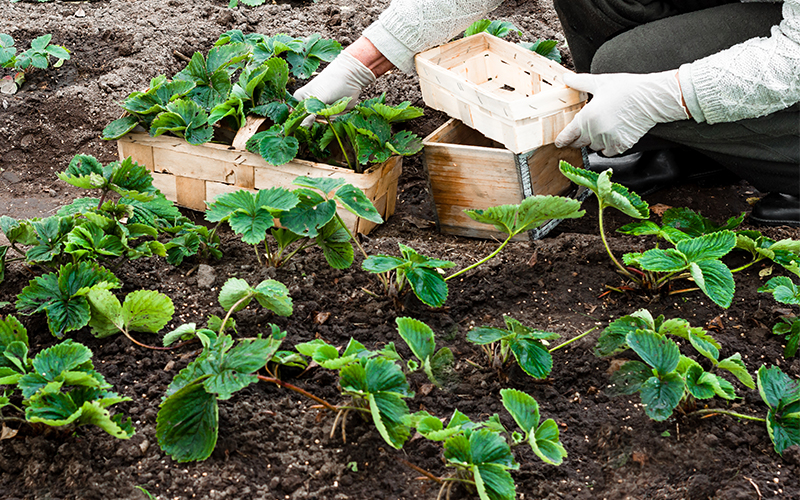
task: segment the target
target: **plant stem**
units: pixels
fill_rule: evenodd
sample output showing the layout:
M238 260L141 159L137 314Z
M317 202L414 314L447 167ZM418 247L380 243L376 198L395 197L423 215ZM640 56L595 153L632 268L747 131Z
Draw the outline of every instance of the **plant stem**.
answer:
M425 470L409 462L402 458L396 457L396 460L401 463L427 477L427 478L440 484L444 484L444 480Z
M31 423L24 419L16 417L2 417L1 419L0 417L0 422L13 422L23 424L31 425Z
M337 140L347 164L350 169L355 171L358 173L361 173L352 166L346 151L340 138L335 128L332 124L329 117L325 116L326 120L329 126Z
M508 243L512 239L514 235L509 235L507 239L494 251L486 257L475 263L443 279L447 281L477 267L486 262L498 254Z
M300 251L301 251L310 246L309 244L305 244L300 246L284 258L280 259L282 264L289 261L294 255Z
M337 220L340 224L345 230L348 234L350 238L354 241L357 247L365 259L369 258L367 254L358 240L353 234L344 222L337 210L335 214ZM384 288L388 290L388 282L384 276L380 273L378 273L378 277L382 284L383 284Z
M174 349L174 347L165 347L151 346L140 342L136 340L126 331L122 329L122 333L130 340L135 344L141 347L153 350L160 350L164 351L164 350L168 351Z
M600 201L599 202L598 221L601 238L607 252L613 262L623 275L638 283L638 281L616 258L613 254L607 241L604 229L603 214L604 207Z
M551 353L568 345L584 337L598 328L598 325L589 330L551 349L547 352Z
M257 245L253 245L254 250L260 267L261 266L263 265L262 259L261 261L260 253L257 247Z
M254 296L250 293L248 293L233 305L228 311L221 324L219 334L221 336L231 315L236 308L243 302L252 298Z
M763 259L756 259L758 260L754 260L749 263L742 266L738 268L734 269L731 270L732 274L746 269Z
M339 411L339 408L316 396L298 387L275 378L262 376L263 375L257 375L258 379L261 381L275 384L298 393L308 398L313 400L322 405L327 409L333 411Z
M692 413L698 415L711 415L716 414L727 415L732 417L739 418L746 420L762 422L766 422L766 419L742 414L735 412L725 410L713 409L701 409L703 410L698 410Z

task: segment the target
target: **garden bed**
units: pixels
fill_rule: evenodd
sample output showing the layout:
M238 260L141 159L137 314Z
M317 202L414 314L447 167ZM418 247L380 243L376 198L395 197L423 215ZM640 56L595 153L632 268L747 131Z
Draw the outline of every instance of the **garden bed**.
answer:
M781 339L769 333L783 306L755 290L765 282L759 265L737 274L733 306L724 311L698 292L654 300L635 294L600 294L622 282L605 253L597 231L595 202L589 199L585 218L563 222L542 241L512 243L494 260L452 282L445 307L431 310L409 295L398 301L382 296L375 276L360 270L360 255L350 270L331 270L318 250L312 249L277 271L259 266L251 249L226 229L222 234L223 259L199 269L191 259L175 269L158 257L125 263L117 272L125 293L142 288L169 294L177 310L170 328L223 312L216 299L223 282L235 275L253 284L270 277L287 285L294 302L294 315L284 319L254 306L236 314L241 336L253 336L273 322L288 332L287 346L320 338L340 347L352 336L372 349L394 341L404 359L411 355L396 333L395 317L412 316L432 326L439 346L449 346L456 355L459 380L445 390L431 387L423 374L408 377L417 396L408 400L412 411L422 409L443 418L457 409L476 420L500 413L505 424L512 423L501 407L499 389L513 387L531 394L540 404L543 417L557 420L568 456L559 468L544 464L528 449L514 449L521 468L513 473L519 498L698 499L796 498L800 493L800 453L795 447L777 456L763 424L718 416L703 419L678 413L662 423L649 420L636 396L612 398L606 393L612 361L592 354L598 331L555 354L552 375L540 383L514 368L502 376L488 367L483 351L464 340L472 326L501 326L503 314L568 338L642 308L707 328L724 346L723 355L740 352L751 373L763 364L778 364L793 378L800 376L800 360L783 358ZM220 405L220 438L212 457L200 463L176 463L159 450L154 433L159 402L173 376L197 354L191 345L171 354L137 348L121 335L98 341L85 330L72 337L93 349L95 366L120 394L133 400L116 407L133 419L137 434L122 442L91 426L70 433L22 431L16 438L0 441L0 490L4 498L145 498L138 485L159 498L384 499L435 498L439 487L398 461L403 459L440 477L449 473L441 458L441 445L412 437L399 452L386 445L371 423L349 418L346 443L328 435L335 417L293 393L262 382L248 387ZM55 178L75 153L91 153L106 162L115 159L116 145L98 140L102 128L120 114L116 103L159 73L174 74L186 63L172 52L206 51L220 33L230 29L299 35L318 32L348 44L389 2L286 3L234 10L210 1L131 2L117 0L86 4L0 4L0 31L14 36L20 46L46 32L74 52L63 68L33 75L16 96L0 95L0 168L0 213L20 218L47 215L84 192ZM490 253L499 243L436 234L427 180L419 155L404 162L395 215L362 240L368 254L396 254L400 242L425 255L454 261L459 269ZM651 205L687 206L718 222L749 209L745 199L759 194L746 184L709 188L687 185L647 197ZM556 37L559 27L551 6L546 2L510 2L499 12L535 37ZM367 91L370 96L387 91L387 102L423 105L414 78L392 73ZM316 368L291 382L340 403L333 372ZM28 329L33 353L56 343L43 315L19 316ZM32 275L15 263L0 286L0 301L12 301ZM649 238L611 236L616 255L653 246ZM426 109L426 117L410 123L413 131L424 137L446 120L443 114ZM767 412L757 392L738 387L740 411ZM777 228L765 231L772 239L800 238L800 231ZM606 222L610 231L632 220L609 209ZM155 335L137 334L138 339L157 344ZM725 260L732 267L741 263L734 254ZM460 487L453 497L470 497Z

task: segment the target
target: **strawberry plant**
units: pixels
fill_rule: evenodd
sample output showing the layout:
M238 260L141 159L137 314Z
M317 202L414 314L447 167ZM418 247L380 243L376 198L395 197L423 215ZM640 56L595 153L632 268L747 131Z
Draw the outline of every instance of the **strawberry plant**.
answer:
M261 263L261 253L256 246L263 242L268 265L278 267L284 264L300 251L314 245L320 247L329 265L339 269L349 268L355 255L350 241L355 241L360 249L360 244L353 236L337 211L337 203L359 217L378 223L384 222L375 208L363 192L342 179L330 178L311 178L300 176L292 182L300 187L292 191L278 187L253 193L245 190L220 195L210 205L205 217L212 222L228 222L234 232L241 235L244 242L254 246L258 259ZM276 247L272 249L267 241L268 229L274 238ZM281 227L275 227L275 218L279 221ZM294 249L287 255L287 250L294 244Z
M761 366L758 371L757 378L758 388L761 398L769 408L766 418L762 418L731 411L719 409L704 409L696 411L695 415L726 415L745 420L764 422L776 453L782 455L785 450L792 446L800 445L800 383L792 379L776 366L771 367Z
M519 469L512 453L512 448L527 443L539 458L548 464L560 465L567 454L559 439L559 429L553 418L541 422L538 404L529 394L513 389L504 389L500 391L503 405L524 434L517 431L509 432L502 424L497 413L484 422L474 422L456 409L445 428L441 420L425 411L421 411L407 417L406 421L427 439L443 442L446 465L457 469L454 477L441 478L431 477L442 485L439 494L440 499L445 492L449 498L453 484L461 483L475 489L482 500L510 500L516 498L516 486L509 471ZM506 433L511 444L501 435Z
M448 293L447 285L439 270L454 267L453 262L425 257L407 246L399 243L401 257L381 255L367 257L362 264L363 270L381 275L393 273L395 278L393 285L390 279L382 279L385 290L388 294L390 290L400 295L408 284L421 302L432 307L441 307L446 300Z
M576 341L592 332L594 328L564 343L552 348L547 348L547 341L559 338L558 334L544 331L524 326L517 320L509 316L504 315L505 329L484 326L472 329L467 335L467 341L480 346L487 355L490 366L502 372L509 362L512 354L520 367L529 375L538 379L544 379L550 374L553 364L551 353Z
M736 399L734 386L713 371L724 370L729 372L748 388L755 388L755 383L738 353L721 360L719 358L721 345L701 328L691 327L687 321L679 318L665 320L663 316L654 319L647 310L640 310L633 314L616 320L607 327L598 340L597 355L607 356L631 349L639 356L642 361L628 361L611 377L615 385L614 393L623 395L639 392L646 413L651 419L659 421L667 419L678 405L688 409L692 407L694 399L709 399L716 395L728 400ZM666 336L675 336L685 340L714 367L712 371L707 371L696 361L680 353L679 346Z
M69 339L40 352L32 359L28 358L29 349L27 332L23 325L11 315L4 319L0 319L0 352L3 356L0 360L0 385L13 386L22 393L21 406L11 404L14 394L9 398L7 392L0 400L0 410L6 405L24 414L26 423L34 424L39 423L54 427L96 425L114 437L121 439L129 439L135 433L129 417L125 422L122 414L111 416L108 408L118 403L132 400L107 390L112 387L99 372L95 371L92 360L92 352L86 347ZM8 420L0 414L0 421Z
M81 262L77 264L66 264L57 271L33 279L17 297L16 309L23 314L30 315L41 312L46 312L50 332L58 338L62 338L68 332L77 330L87 325L91 317L91 310L87 295L90 289L95 286L108 289L121 287L120 281L108 270L90 262Z
M797 287L789 277L775 277L768 280L766 284L758 289L758 292L767 293L771 293L778 302L791 305L800 305L800 288ZM789 358L795 356L800 342L800 319L795 316L789 317L782 317L780 322L773 326L773 334L785 336L786 344L784 351L784 357Z
M53 56L57 61L52 66L58 69L65 61L70 59L70 52L65 47L51 44L52 34L46 34L32 40L30 49L18 54L13 37L4 33L0 33L0 67L12 69L16 71L15 75L4 77L3 82L0 86L5 94L14 94L21 87L25 80L25 74L35 69L47 69Z
M148 171L128 158L104 166L92 156L76 155L63 173L58 176L67 183L85 189L96 189L100 191L100 198L80 198L61 208L52 217L19 221L6 216L0 217L0 228L10 241L4 252L12 250L27 262L53 268L66 264L87 261L96 262L113 267L125 259L167 255L167 246L156 239L160 233L196 233L199 241L205 230L198 229L182 216L177 208L152 186L152 178ZM208 234L204 250L212 256L220 256L217 239ZM181 250L181 259L198 252L200 247L200 241L192 248L186 244ZM174 244L166 243L171 248L179 245L180 240ZM178 263L177 255L168 260Z
M399 335L406 343L418 361L410 360L406 363L410 372L414 372L421 367L431 382L440 387L443 382L449 378L454 360L453 352L447 347L442 348L437 351L433 331L428 325L416 319L405 317L396 318Z
M684 239L681 231L667 230L657 230L658 234L666 238L668 242L674 244L674 248L654 248L641 253L630 253L623 256L624 267L611 252L606 237L603 224L603 211L608 207L613 207L634 218L645 219L649 218L649 206L636 194L610 180L611 169L600 174L572 166L562 161L560 165L560 171L572 181L593 191L598 199L598 221L601 238L608 254L620 274L631 281L640 289L653 292L682 293L698 289L702 291L715 303L724 308L730 307L735 289L732 272L720 259L735 248L737 240L735 233L727 229ZM671 283L680 279L692 279L698 288L671 291ZM634 234L641 234L650 229L637 229L628 225L626 230Z

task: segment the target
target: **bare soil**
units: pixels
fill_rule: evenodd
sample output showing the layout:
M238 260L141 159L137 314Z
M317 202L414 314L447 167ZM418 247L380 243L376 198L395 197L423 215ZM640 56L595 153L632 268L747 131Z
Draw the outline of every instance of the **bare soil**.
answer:
M610 398L606 392L612 360L596 358L591 351L599 331L557 353L551 378L539 383L513 368L502 376L488 367L483 353L463 339L472 326L502 324L504 314L568 338L641 308L708 328L722 343L724 356L740 351L751 373L763 364L777 364L794 377L800 376L800 359L783 359L781 340L769 332L782 309L771 297L756 293L764 266L738 273L734 304L725 311L698 293L654 299L632 293L600 296L608 286L621 284L597 236L594 202L589 199L585 218L563 223L542 241L513 243L498 258L451 285L446 307L433 310L406 296L399 303L379 295L377 280L356 265L346 271L330 270L319 251L309 251L284 269L264 269L233 233L222 232L224 256L198 281L197 260L175 268L156 258L123 264L118 273L125 293L142 288L168 293L177 307L172 327L223 312L215 297L225 280L235 275L254 283L270 277L288 285L296 308L291 318L279 318L252 307L237 314L240 335L254 336L272 322L288 332L287 346L317 338L342 346L352 336L371 349L398 340L395 317L415 316L435 329L438 344L456 352L458 381L446 390L432 388L416 374L409 378L417 395L408 405L445 418L456 408L476 420L502 411L498 390L509 386L528 392L540 403L543 416L557 420L569 456L561 467L545 466L530 450L514 449L520 469L514 473L519 499L800 499L800 450L788 449L783 458L774 453L764 425L718 416L704 419L678 413L661 424L648 419L635 398ZM197 354L189 348L175 354L140 349L121 336L98 340L85 331L73 336L93 350L97 367L120 393L134 400L118 407L133 417L138 433L129 441L116 441L98 429L39 433L23 427L16 438L0 441L0 497L10 499L146 498L139 486L158 498L261 499L435 499L439 487L397 461L402 458L441 477L448 474L438 445L413 437L400 452L387 447L370 423L350 418L346 441L328 435L334 418L293 393L265 384L252 385L220 405L220 439L212 458L200 463L177 464L160 451L155 438L155 420L161 396L173 376ZM0 96L0 213L19 218L46 216L83 193L60 182L55 176L76 153L91 153L106 162L116 158L116 146L98 139L103 126L120 115L119 101L158 74L172 75L185 65L180 56L208 50L221 33L230 29L305 36L316 31L347 44L376 18L389 1L331 1L282 3L229 11L223 1L113 0L93 3L0 3L0 32L11 34L23 49L40 34L53 33L53 43L67 45L74 57L61 68L32 74L20 93ZM490 252L498 243L439 235L432 227L433 207L420 157L405 161L396 214L363 241L368 253L396 253L399 241L429 256L452 260L461 268ZM647 197L651 205L688 206L718 221L750 209L746 199L759 195L746 183L710 188L686 185ZM530 38L564 38L549 0L507 1L494 17L513 20ZM367 97L386 91L390 102L422 103L415 77L394 72L367 90ZM337 403L336 376L318 368L292 382ZM55 343L43 316L23 317L34 353ZM0 301L12 301L32 276L30 270L14 264L0 288ZM766 413L757 392L736 387L744 398L731 405L742 413ZM430 110L410 126L422 136L446 120L442 114ZM611 237L617 255L653 244L647 238ZM774 227L766 232L773 238L800 238L800 231ZM608 213L610 231L630 221L621 214ZM458 487L456 498L469 498L469 492ZM143 342L158 343L158 337L142 335ZM726 261L733 267L741 258L733 255Z

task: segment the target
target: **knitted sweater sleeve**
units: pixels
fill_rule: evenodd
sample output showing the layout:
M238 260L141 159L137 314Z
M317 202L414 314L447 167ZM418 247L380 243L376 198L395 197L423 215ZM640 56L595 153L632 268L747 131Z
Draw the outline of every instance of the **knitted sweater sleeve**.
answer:
M473 22L485 17L487 13L495 9L504 0L392 0L390 6L380 15L379 19L367 28L363 34L388 60L405 73L414 73L414 54L446 42L465 29Z
M800 0L785 0L783 4L783 18L780 24L773 27L769 37L752 39L715 54L681 66L679 76L687 107L696 121L711 123L728 122L763 116L786 108L800 101Z

